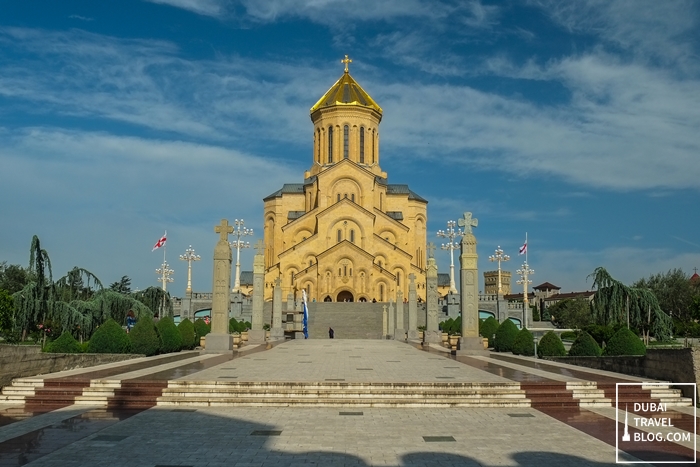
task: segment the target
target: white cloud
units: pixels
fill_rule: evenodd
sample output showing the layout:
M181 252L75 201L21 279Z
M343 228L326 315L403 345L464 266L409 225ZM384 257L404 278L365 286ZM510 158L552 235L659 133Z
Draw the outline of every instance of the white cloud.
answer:
M152 3L163 4L191 11L198 14L206 16L218 17L223 15L226 11L226 5L230 2L226 0L144 0Z

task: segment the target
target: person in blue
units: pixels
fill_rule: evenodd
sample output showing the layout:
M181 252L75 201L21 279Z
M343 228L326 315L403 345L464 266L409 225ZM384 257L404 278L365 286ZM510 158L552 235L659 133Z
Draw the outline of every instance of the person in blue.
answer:
M126 322L127 329L127 333L129 333L131 329L135 325L137 320L136 319L133 310L129 310L127 313Z

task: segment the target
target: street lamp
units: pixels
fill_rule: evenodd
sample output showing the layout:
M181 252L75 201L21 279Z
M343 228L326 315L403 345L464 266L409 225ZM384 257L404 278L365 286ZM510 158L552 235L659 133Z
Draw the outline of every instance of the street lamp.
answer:
M494 255L489 256L489 260L492 262L498 262L498 295L502 295L502 291L501 268L501 262L505 262L510 260L509 256L504 254L504 252L499 245L496 250Z
M192 290L191 283L191 265L193 261L198 261L202 258L200 256L195 254L195 251L190 244L188 249L185 250L185 254L179 256L180 260L187 261L188 263L188 279L186 292L190 294Z
M160 280L162 284L162 291L166 291L167 287L167 283L174 282L174 279L169 276L173 275L174 271L173 269L170 269L168 264L165 260L160 268L156 268L156 273L160 275Z
M445 231L441 230L437 230L437 237L446 238L449 242L441 245L441 249L450 251L450 293L456 293L458 292L455 285L453 251L459 247L459 242L455 242L455 239L464 235L463 231L460 229L455 230L456 222L450 219L447 223L447 228Z
M535 271L529 268L528 263L524 262L521 268L516 271L516 274L520 275L521 279L517 280L517 284L523 284L524 288L523 297L523 327L527 327L527 316L529 304L528 295L528 284L532 283L532 281L528 279L528 275L534 275Z
M236 263L235 280L233 290L233 292L240 292L240 248L250 248L250 243L241 240L241 237L253 235L253 229L250 229L243 227L244 223L244 219L234 219L234 229L232 233L236 240L229 242L230 246L236 249Z

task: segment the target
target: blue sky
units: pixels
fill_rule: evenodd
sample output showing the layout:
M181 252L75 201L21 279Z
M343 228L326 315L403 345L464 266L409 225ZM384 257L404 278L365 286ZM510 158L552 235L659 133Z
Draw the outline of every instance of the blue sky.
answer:
M523 262L516 252L528 231L533 285L549 280L567 291L591 288L585 277L600 265L626 283L668 269L700 267L698 191L700 187L700 4L691 0L570 1L340 0L127 0L103 2L32 0L1 2L0 25L0 261L26 265L31 235L38 235L51 256L56 276L77 265L93 271L106 285L127 274L138 289L158 284L155 270L164 258L150 248L166 229L168 262L175 272L171 293L183 296L188 268L178 257L191 244L203 259L193 266L193 289L210 291L215 224L222 218L244 218L247 226L262 232L262 199L285 183L300 183L312 159L312 127L308 110L342 74L345 53L352 59L351 74L384 109L381 131L381 164L391 183L406 183L428 201L430 240L441 243L434 233L469 210L478 220L480 271L494 268L487 258L499 244L513 259L503 267L514 272ZM440 271L449 271L449 253L437 251ZM242 253L242 269L252 270L252 249Z

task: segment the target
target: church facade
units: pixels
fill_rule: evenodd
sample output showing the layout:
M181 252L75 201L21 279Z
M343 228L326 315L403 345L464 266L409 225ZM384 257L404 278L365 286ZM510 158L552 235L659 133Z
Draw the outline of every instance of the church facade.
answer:
M313 127L313 150L311 168L304 173L303 183L284 184L282 188L264 198L265 292L265 300L272 300L274 282L279 276L284 298L290 293L299 296L301 290L306 289L309 301L389 301L400 290L408 297L409 275L414 274L418 297L425 299L427 201L412 191L404 184L389 184L387 174L380 166L379 126L382 118L382 109L349 74L346 56L344 73L310 110Z

